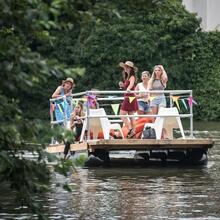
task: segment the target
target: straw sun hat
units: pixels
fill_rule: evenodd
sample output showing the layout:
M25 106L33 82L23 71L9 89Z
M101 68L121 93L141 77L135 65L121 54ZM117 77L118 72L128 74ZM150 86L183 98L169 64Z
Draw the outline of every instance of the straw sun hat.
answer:
M134 69L134 70L136 73L138 69L135 65L134 67L134 63L131 61L126 61L125 63L121 62L119 64L120 67L125 68L123 67L128 66Z
M65 78L67 79L63 81L62 84L63 86L66 82L70 82L72 86L71 87L71 88L75 87L75 84L73 78L69 77L70 78Z
M63 82L66 83L64 82L69 82L73 85L74 84L74 80L73 79L69 77L70 78L68 78Z

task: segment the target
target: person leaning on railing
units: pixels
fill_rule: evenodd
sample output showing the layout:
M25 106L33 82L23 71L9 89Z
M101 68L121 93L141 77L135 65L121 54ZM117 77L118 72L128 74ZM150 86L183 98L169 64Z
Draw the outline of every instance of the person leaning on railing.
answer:
M119 66L123 68L123 73L122 71L123 77L123 85L122 82L119 82L119 86L126 90L126 92L124 95L124 99L121 105L120 114L123 115L134 115L134 113L138 110L138 106L137 99L135 95L132 91L136 90L135 89L136 76L137 68L138 67L135 67L133 62L129 61L124 62L126 63L119 62ZM128 128L128 131L127 138L131 138L134 137L135 133L135 119L134 117L130 117L130 123L128 119L129 118L123 117L122 120L127 128Z
M75 86L74 80L72 78L68 78L65 80L61 82L63 83L59 86L57 88L53 94L52 93L52 98L55 98L64 97L64 99L60 99L55 101L56 105L55 106L55 113L56 119L57 121L65 119L64 118L64 111L66 114L66 119L70 119L71 109L71 104L70 97L71 99L72 90ZM63 103L63 105L60 104Z
M74 80L72 78L68 78L65 80L61 82L63 83L59 86L57 88L54 93L53 92L52 98L56 98L66 95L66 96L70 96L72 94L72 90L75 86Z

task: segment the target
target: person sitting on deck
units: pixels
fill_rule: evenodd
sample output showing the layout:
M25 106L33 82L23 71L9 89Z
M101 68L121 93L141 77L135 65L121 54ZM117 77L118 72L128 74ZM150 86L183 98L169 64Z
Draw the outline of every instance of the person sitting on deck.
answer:
M124 62L126 63L121 62L120 61L119 66L123 68L123 73L122 71L123 76L123 88L126 89L126 93L124 95L124 101L123 101L121 106L120 113L122 115L126 115L126 114L130 115L134 115L134 113L138 110L138 106L137 99L134 93L131 92L135 89L137 67L135 67L133 62L129 61ZM127 128L128 130L127 138L133 138L135 135L135 119L134 117L130 117L130 121L129 123L129 119L125 117L123 117L122 120ZM120 82L119 82L119 87L122 83Z
M73 113L71 115L70 125L70 129L74 131L75 133L75 140L78 141L80 137L82 129L83 123L83 119L79 118L85 116L85 114L83 110L83 104L82 102L78 102L78 103L75 107Z
M83 119L79 118L85 116L85 114L83 110L83 104L82 102L78 102L78 103L75 107L73 113L71 115L70 124L70 128L75 134L75 141L79 141L81 135L83 124ZM71 142L70 141L66 141L64 151L64 158L66 158L69 151ZM71 152L72 156L74 153L75 152Z

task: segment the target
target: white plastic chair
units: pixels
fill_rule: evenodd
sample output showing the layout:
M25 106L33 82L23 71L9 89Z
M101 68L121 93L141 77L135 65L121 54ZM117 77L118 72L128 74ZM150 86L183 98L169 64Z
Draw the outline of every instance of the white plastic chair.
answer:
M176 107L171 108L167 108L161 107L160 109L159 107L158 115L163 115L160 117L156 117L155 122L153 123L146 123L144 127L144 129L148 126L154 128L155 130L156 135L156 139L161 139L162 132L163 128L165 128L169 139L173 139L173 129L175 128L179 128L183 139L185 139L185 136L182 125L178 110ZM170 116L171 114L172 116L172 117ZM143 139L143 134L142 137ZM171 117L168 117L169 116Z
M110 134L109 134L111 129L116 130L118 130L121 134L121 135L124 140L124 137L120 124L117 123L111 124L108 118L106 117L100 117L102 116L106 116L106 113L104 109L102 108L98 108L100 109L90 109L89 111L89 115L92 116L101 116L99 117L93 118L89 118L89 128L93 133L93 139L98 139L98 134L100 131L100 129L103 133L104 139L108 139L110 138ZM85 132L87 129L87 119L88 121L87 117L84 121L81 135L80 140L80 142L82 142L85 134Z

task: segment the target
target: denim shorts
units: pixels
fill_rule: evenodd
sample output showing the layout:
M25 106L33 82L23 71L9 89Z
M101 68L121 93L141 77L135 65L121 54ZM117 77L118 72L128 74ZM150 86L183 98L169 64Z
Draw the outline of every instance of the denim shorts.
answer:
M138 101L138 106L139 110L145 112L143 113L148 113L150 110L150 106L148 102L142 101Z
M150 103L150 107L166 107L166 99L164 93L163 95L155 96Z

